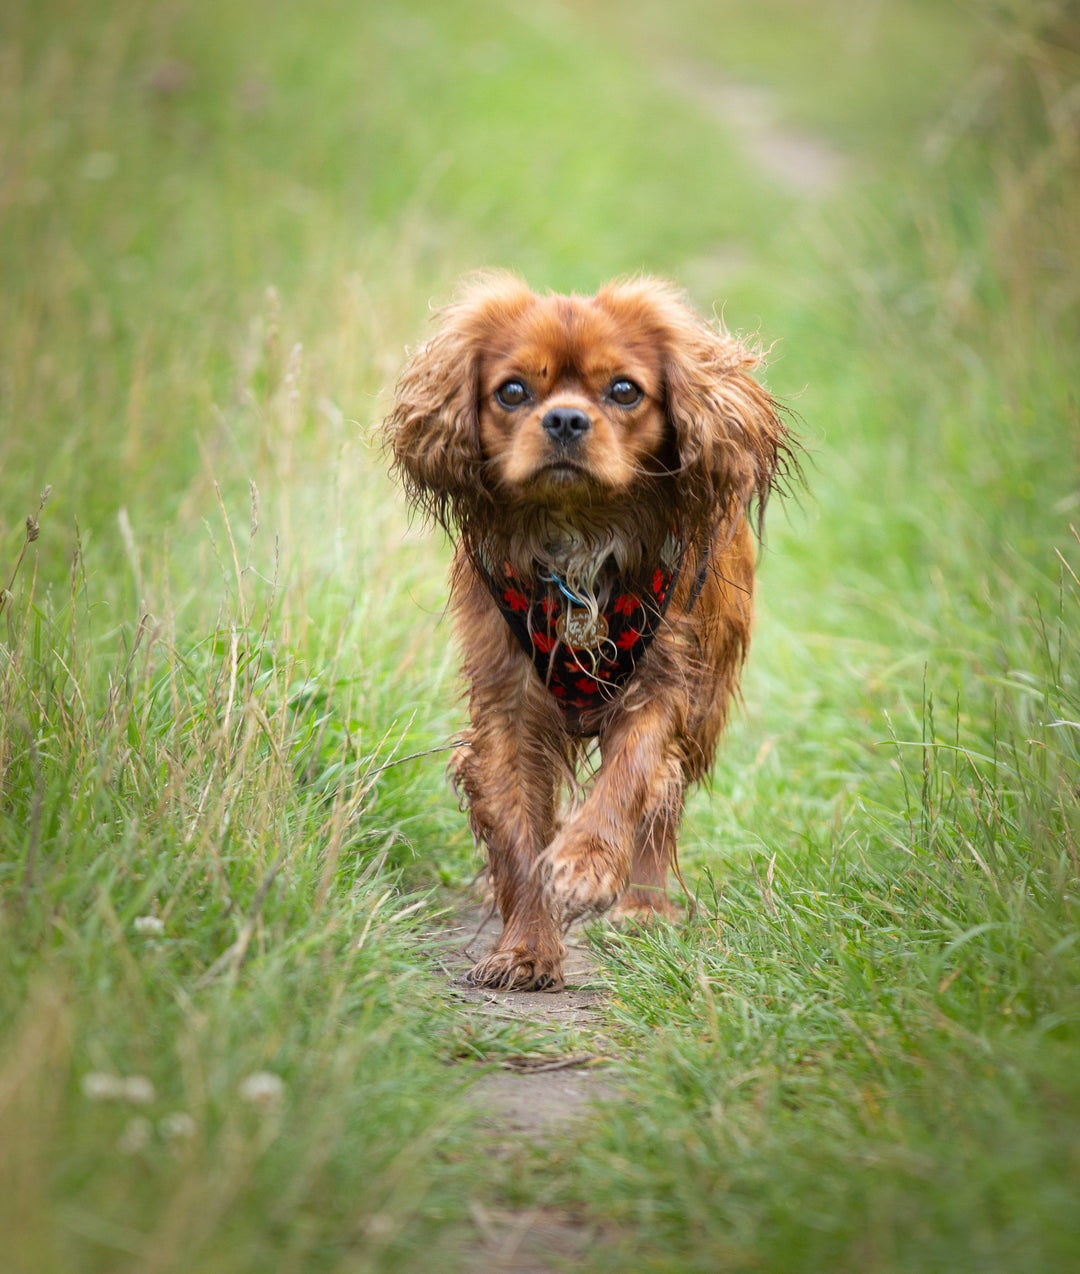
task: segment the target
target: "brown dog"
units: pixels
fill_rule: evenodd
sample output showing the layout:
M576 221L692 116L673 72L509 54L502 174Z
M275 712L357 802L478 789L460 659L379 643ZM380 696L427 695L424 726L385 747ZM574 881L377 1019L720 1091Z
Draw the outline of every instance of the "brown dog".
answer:
M400 379L387 431L395 465L411 503L441 523L458 543L450 581L455 630L462 650L471 726L450 767L478 840L484 843L503 930L495 949L470 971L473 983L497 988L556 989L562 985L562 928L578 915L601 912L619 901L626 911L671 914L665 886L687 783L702 779L711 762L748 647L753 609L754 542L746 517L753 501L760 519L768 493L793 466L788 436L775 401L747 374L761 362L757 353L698 319L671 286L647 279L609 285L592 297L537 295L513 276L481 278L443 312L440 332L413 353ZM583 800L575 778L587 739L598 737L600 765ZM559 820L559 793L568 783L579 799Z

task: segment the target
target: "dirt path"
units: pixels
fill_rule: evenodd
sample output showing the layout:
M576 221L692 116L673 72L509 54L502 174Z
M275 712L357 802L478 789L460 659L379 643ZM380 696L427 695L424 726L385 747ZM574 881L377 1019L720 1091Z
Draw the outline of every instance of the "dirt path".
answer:
M494 992L470 986L463 977L477 956L490 948L501 929L497 918L482 924L484 913L477 907L466 907L445 928L439 959L447 977L446 996L460 1003L464 1024L516 1024L538 1029L533 1037L542 1040L545 1028L551 1032L552 1048L505 1057L499 1069L481 1076L470 1090L471 1099L484 1111L482 1124L489 1138L487 1150L494 1160L509 1158L521 1144L540 1142L584 1115L593 1102L615 1095L606 1061L609 1046L603 1036L601 992L595 981L596 968L579 927L567 937L566 988L559 993ZM577 1219L557 1209L540 1205L523 1210L495 1209L475 1202L471 1212L478 1236L464 1267L474 1274L547 1274L584 1253L593 1236Z
M692 102L725 131L738 140L744 153L762 173L795 195L810 199L822 198L836 188L843 176L846 166L845 157L829 143L807 131L790 127L779 120L778 98L768 88L737 82L711 65L679 58L658 67L658 78L671 91Z
M547 1139L586 1114L592 1103L616 1095L611 1070L604 1065L611 1049L603 1034L603 1004L594 963L579 927L569 934L565 989L559 993L492 992L470 986L463 977L477 957L492 947L501 926L477 907L464 905L439 936L439 961L446 974L446 995L461 1004L463 1024L520 1024L551 1031L551 1046L534 1053L505 1057L500 1069L481 1076L470 1093L483 1112L489 1152L495 1160L510 1158L518 1146ZM657 67L658 79L738 139L745 154L765 176L807 203L828 196L845 176L846 158L823 140L781 123L775 96L766 89L736 83L708 64L674 59ZM472 1274L545 1274L571 1266L583 1257L594 1237L579 1219L541 1204L520 1211L473 1204L476 1239L466 1256L465 1269ZM715 245L685 271L723 280L750 266L742 245Z
M825 139L789 124L782 118L778 96L766 87L738 81L716 66L687 57L661 57L656 64L657 81L674 95L688 102L737 144L747 160L778 189L810 206L826 198L842 184L849 170L848 158ZM735 279L752 271L755 263L747 243L739 241L703 242L698 253L684 262L678 273L683 283L702 295L724 296Z

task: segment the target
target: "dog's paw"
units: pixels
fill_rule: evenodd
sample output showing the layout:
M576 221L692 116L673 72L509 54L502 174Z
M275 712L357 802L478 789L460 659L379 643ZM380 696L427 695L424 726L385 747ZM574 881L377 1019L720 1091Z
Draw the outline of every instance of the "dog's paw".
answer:
M626 887L629 865L619 848L596 837L585 837L565 832L558 835L545 852L543 862L545 888L551 905L565 926L581 916L600 914L614 905Z
M541 954L521 944L511 948L497 949L476 963L466 976L468 981L475 986L507 991L560 991L564 987L563 954Z

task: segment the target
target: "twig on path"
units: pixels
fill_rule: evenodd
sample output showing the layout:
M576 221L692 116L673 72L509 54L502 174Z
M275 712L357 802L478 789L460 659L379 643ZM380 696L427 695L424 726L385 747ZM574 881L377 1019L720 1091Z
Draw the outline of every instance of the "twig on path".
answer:
M526 1056L506 1059L500 1063L501 1068L524 1073L540 1073L606 1063L612 1059L601 1054L587 1053L545 1060L541 1059L534 1060Z

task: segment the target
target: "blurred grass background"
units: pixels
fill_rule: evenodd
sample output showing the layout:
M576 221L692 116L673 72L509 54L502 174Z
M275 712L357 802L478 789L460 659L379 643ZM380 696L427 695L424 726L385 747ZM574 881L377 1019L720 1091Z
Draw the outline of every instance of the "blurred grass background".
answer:
M470 4L14 3L0 14L0 969L0 1225L12 1270L412 1269L468 1266L471 1202L554 1203L597 1238L582 1268L1060 1271L1078 1261L1077 1219L1077 600L1080 443L1076 394L1080 17L1072 3L761 0ZM490 264L519 269L536 288L581 289L638 269L674 276L704 310L772 345L768 382L801 415L812 489L801 504L771 510L747 700L710 787L690 802L682 856L701 893L695 922L635 939L598 932L628 1095L582 1135L493 1172L460 1099L476 1057L497 1060L522 1040L463 1034L420 956L438 887L464 885L476 859L435 755L461 722L442 612L445 546L406 523L372 440L403 352L463 272Z

